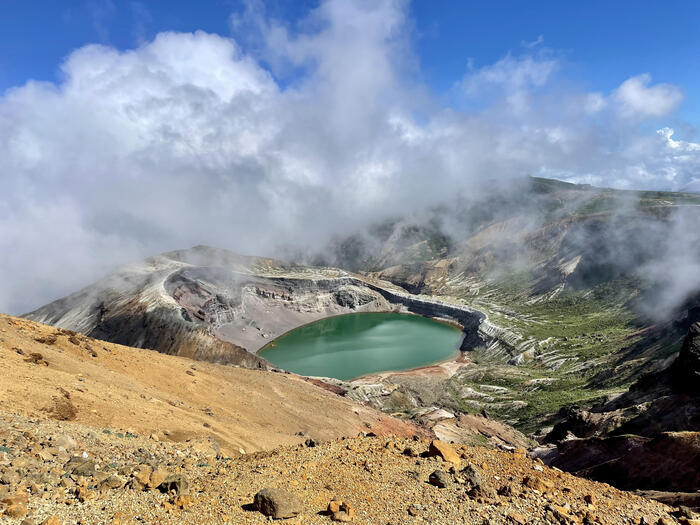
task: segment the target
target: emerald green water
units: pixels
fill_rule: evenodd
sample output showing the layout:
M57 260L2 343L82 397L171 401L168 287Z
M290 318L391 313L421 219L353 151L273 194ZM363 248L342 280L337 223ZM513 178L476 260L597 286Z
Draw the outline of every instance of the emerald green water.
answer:
M261 349L261 356L282 368L302 375L331 377L346 380L370 373L391 370L405 370L438 362L458 354L458 346L461 339L461 331L452 326L419 316L390 313L360 313L326 318L291 331Z

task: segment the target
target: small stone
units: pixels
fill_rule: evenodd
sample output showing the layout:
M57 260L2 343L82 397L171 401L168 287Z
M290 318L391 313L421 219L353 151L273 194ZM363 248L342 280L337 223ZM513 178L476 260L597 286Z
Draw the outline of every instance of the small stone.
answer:
M353 520L355 512L353 507L345 501L333 500L328 504L328 511L331 515L331 520L339 522L350 522Z
M15 471L8 471L0 476L0 483L7 485L15 485L20 482L21 476Z
M269 516L275 519L290 518L298 515L301 511L301 504L296 496L283 489L277 488L264 488L255 495L253 505L254 509L260 512L264 515Z
M511 486L509 485L502 485L498 490L498 495L506 497L510 497L513 496L513 491Z
M465 468L460 471L460 477L463 481L466 486L468 491L481 489L482 483L482 479L480 475L474 466L469 463Z
M28 494L21 492L20 493L9 495L4 496L0 501L3 504L9 506L19 504L24 504L28 503Z
M518 524L519 525L525 525L529 522L526 516L520 513L516 512L512 512L508 514L508 518L514 523Z
M60 486L64 487L65 488L69 488L73 486L74 484L73 480L72 479L63 477L65 478L61 478L60 483L59 481Z
M161 484L156 487L162 492L168 493L172 493L178 496L181 495L187 494L189 489L189 483L185 477L181 475L171 475L164 480Z
M422 505L418 504L412 504L408 509L408 514L415 517L420 516L424 513L424 508Z
M545 509L549 511L561 522L567 523L570 519L570 512L568 508L553 504L549 504Z
M331 519L332 521L341 522L351 522L353 518L347 513L343 511L339 511L332 514Z
M54 445L57 447L61 447L67 450L72 450L78 447L78 442L70 436L66 434L59 435L54 441Z
M136 482L141 485L142 488L148 486L150 479L151 474L153 471L152 466L144 464L139 466L135 472L133 473L133 477ZM132 488L138 488L137 486Z
M26 506L18 503L19 504L14 504L7 507L5 511L5 515L12 518L20 518L25 517L28 511Z
M440 470L436 470L430 474L429 479L428 478L429 483L439 488L444 488L448 486L450 482L448 474Z
M179 496L175 496L172 500L172 505L180 509L184 509L192 503L192 497L188 495L181 495Z
M57 516L53 515L44 520L41 525L63 525L62 523Z
M457 465L460 463L460 458L452 446L447 443L440 440L431 441L428 453L429 456L440 456L444 460Z
M117 489L122 487L125 485L125 481L118 476L112 475L102 481L99 486L101 490Z
M87 459L87 456L84 452L83 455L70 458L64 467L66 471L78 476L92 476L96 470L96 462Z
M88 489L86 486L78 486L75 491L76 496L81 503L87 501L98 498L96 491Z
M150 475L149 480L145 485L150 488L155 488L161 485L171 474L166 470L162 468L154 469Z
M554 488L554 484L550 481L539 477L526 477L523 481L523 485L543 493L550 491Z

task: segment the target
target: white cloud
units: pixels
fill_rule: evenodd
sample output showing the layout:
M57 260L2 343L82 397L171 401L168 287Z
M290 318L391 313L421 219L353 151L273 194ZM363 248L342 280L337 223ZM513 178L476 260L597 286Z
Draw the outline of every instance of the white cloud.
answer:
M540 87L546 84L552 75L559 67L558 60L545 56L549 54L545 52L538 56L527 55L519 57L515 57L509 53L492 65L488 65L469 73L462 79L461 86L469 94L477 94L483 90L491 89L495 86L500 86L509 91L515 91L535 87Z
M679 88L669 84L663 84L650 85L652 77L648 74L642 74L630 78L623 82L615 91L612 96L613 100L619 105L619 112L623 117L635 119L643 119L651 117L663 117L676 110L684 98Z
M29 309L85 284L116 264L166 250L204 243L253 254L274 255L278 244L304 243L318 246L334 233L351 232L382 216L420 209L460 194L475 195L475 180L539 173L630 188L636 185L683 187L697 175L700 154L689 146L675 147L670 135L641 134L612 107L632 91L648 97L657 109L643 115L658 117L676 106L660 100L674 97L675 87L627 84L608 97L583 91L547 92L548 83L562 65L546 50L522 57L508 55L497 63L469 73L466 84L498 93L477 110L461 111L442 106L422 83L409 42L406 2L329 0L313 11L299 33L267 20L259 8L238 19L251 38L230 39L206 33L165 33L129 52L93 44L74 51L63 64L64 80L58 84L29 82L0 96L0 157L3 161L0 207L0 259L0 310L15 312ZM269 68L279 73L294 71L282 84Z

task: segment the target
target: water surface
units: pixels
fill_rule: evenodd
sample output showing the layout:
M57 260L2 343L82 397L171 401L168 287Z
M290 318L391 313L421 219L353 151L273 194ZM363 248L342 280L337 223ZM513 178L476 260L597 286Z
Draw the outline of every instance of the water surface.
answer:
M262 349L260 355L281 368L303 375L333 377L346 380L370 373L391 370L404 370L431 364L456 356L461 338L461 331L453 326L419 316L390 313L361 313L337 316L320 320L291 331L272 342Z

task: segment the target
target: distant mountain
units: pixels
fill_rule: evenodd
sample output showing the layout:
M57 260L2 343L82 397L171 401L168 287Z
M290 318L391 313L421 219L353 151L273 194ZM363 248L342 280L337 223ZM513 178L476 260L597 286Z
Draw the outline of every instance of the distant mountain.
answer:
M275 368L255 354L263 345L289 330L314 320L343 313L378 311L406 311L455 320L464 326L463 357L425 373L382 374L352 382L329 381L349 397L389 412L424 421L437 414L452 421L439 427L459 434L459 420L480 413L542 438L563 425L566 414L601 406L609 408L630 397L643 377L667 377L688 332L686 311L700 304L700 195L689 193L620 191L530 177L499 191L478 192L424 213L411 212L342 238L337 238L316 255L303 255L293 262L237 255L228 251L204 246L164 254L124 267L91 286L27 314L26 318L70 329L113 342L210 361L256 368ZM673 398L680 408L689 397Z

